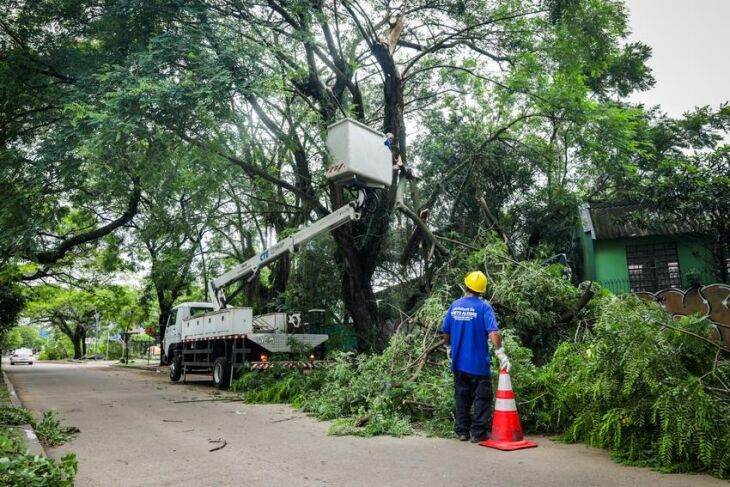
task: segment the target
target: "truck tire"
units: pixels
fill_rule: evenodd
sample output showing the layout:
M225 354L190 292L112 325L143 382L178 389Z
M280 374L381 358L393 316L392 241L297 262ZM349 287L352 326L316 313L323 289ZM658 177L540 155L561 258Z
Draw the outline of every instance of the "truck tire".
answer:
M178 382L182 375L182 357L176 355L170 362L170 368L169 377L172 382Z
M224 389L228 387L230 380L230 364L225 357L220 357L215 360L213 367L213 382L215 387L219 389Z

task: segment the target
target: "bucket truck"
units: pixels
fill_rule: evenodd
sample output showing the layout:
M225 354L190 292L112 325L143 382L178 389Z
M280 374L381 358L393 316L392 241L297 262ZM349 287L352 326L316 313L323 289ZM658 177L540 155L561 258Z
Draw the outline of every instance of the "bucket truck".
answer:
M317 355L322 353L322 345L329 337L324 334L301 333L299 314L273 313L253 317L252 309L247 307L228 307L224 289L236 282L253 279L261 268L290 252L294 252L313 239L350 222L358 220L376 198L374 191L390 185L392 177L392 163L391 154L384 135L354 120L344 119L328 127L327 146L333 162L325 171L325 176L335 184L356 190L358 195L356 200L349 203L276 243L253 257L229 270L209 283L210 302L186 302L174 307L166 327L162 348L166 362L170 364L170 380L177 381L187 372L212 372L214 385L219 388L228 387L234 377L245 368L266 368L279 353L308 350L312 366Z

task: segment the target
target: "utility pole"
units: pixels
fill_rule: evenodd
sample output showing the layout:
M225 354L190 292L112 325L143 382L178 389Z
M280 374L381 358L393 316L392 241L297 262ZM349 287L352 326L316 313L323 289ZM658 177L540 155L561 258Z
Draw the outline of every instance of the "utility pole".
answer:
M95 351L94 358L96 361L98 354L99 339L100 327L100 315L98 311L96 311L94 317L95 318L96 332Z

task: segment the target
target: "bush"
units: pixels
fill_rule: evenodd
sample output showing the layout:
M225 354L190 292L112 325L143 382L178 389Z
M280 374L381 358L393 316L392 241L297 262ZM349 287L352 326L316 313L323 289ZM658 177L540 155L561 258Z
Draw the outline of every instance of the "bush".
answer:
M666 471L707 471L724 478L730 477L730 405L727 391L722 385L730 382L727 364L714 367L717 348L698 337L710 336L710 324L700 319L689 317L675 320L656 305L643 303L633 296L611 297L601 300L595 325L580 341L562 343L550 363L539 372L532 386L535 392L542 391L528 407L544 420L530 425L539 429L562 432L560 439L609 449L615 459L629 463L656 467Z

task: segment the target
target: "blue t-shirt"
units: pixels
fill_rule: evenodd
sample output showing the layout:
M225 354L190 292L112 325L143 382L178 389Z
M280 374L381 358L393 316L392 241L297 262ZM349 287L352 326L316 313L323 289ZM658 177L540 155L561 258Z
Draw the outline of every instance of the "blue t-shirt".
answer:
M452 303L447 312L440 331L450 335L452 365L452 369L471 374L483 376L490 375L490 362L488 344L488 334L499 330L493 309L490 304L478 297L463 297Z

